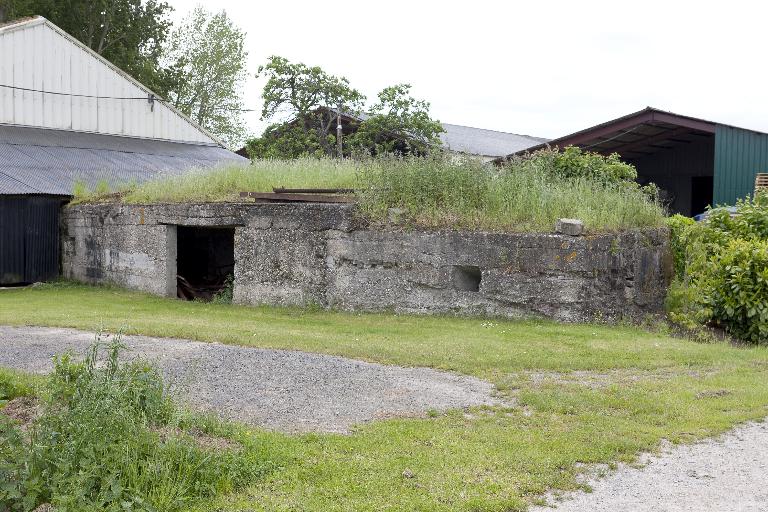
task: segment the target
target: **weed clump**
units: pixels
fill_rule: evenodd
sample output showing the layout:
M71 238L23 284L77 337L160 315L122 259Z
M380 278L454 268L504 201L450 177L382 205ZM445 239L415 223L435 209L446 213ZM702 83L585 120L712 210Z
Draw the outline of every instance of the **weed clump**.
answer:
M266 465L246 451L209 450L199 446L180 429L184 418L168 397L158 370L143 362L118 362L119 339L105 347L100 343L95 344L83 362L75 362L68 354L55 359L55 371L48 380L42 414L25 433L7 419L0 424L0 510L28 511L48 502L58 511L167 511L186 510L198 500L235 489L256 478ZM98 353L105 348L107 357L101 360Z

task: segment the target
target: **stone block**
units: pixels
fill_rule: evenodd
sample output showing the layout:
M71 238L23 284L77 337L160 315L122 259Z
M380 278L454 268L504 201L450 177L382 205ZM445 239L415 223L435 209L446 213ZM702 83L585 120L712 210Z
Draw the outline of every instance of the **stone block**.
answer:
M580 236L584 231L584 225L582 221L577 219L567 219L563 218L556 221L555 230L558 233L565 234L571 236Z

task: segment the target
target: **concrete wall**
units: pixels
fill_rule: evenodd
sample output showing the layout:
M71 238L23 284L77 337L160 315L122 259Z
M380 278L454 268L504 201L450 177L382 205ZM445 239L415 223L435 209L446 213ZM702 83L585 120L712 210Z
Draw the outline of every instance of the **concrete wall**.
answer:
M316 204L195 204L138 206L108 205L85 205L65 208L62 217L63 276L90 283L112 283L161 295L175 296L176 225L235 226L235 302L246 304L313 305L349 310L389 310L402 312L476 314L513 317L535 315L570 321L597 319L638 318L661 311L671 267L667 230L632 231L619 234L572 236L553 234L508 234L473 232L422 232L396 227L373 229L356 220L352 206Z

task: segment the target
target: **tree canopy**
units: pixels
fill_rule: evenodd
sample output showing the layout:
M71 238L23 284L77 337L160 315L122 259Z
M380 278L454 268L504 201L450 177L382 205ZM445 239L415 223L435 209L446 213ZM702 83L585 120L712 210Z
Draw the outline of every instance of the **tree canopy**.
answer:
M283 57L271 56L266 65L260 67L257 76L268 78L262 93L263 100L262 119L278 122L269 127L261 138L251 142L250 147L259 156L291 158L306 154L317 154L334 155L336 151L335 123L337 118L336 110L354 115L361 110L365 97L358 91L350 86L347 78L330 75L319 67L311 67L301 63L292 63Z
M362 122L352 137L351 146L364 149L374 154L387 153L412 154L423 154L440 145L439 133L445 131L440 123L429 116L429 102L412 98L409 84L399 84L384 89L378 95L379 101L369 110L369 117Z
M224 11L213 14L198 6L170 36L163 58L165 68L168 100L179 110L216 135L231 147L236 147L243 143L245 136L242 93L247 74L246 66L245 33L235 26Z
M428 102L412 98L409 84L401 84L385 88L378 96L378 102L365 110L365 96L351 86L347 78L330 75L319 67L311 67L301 63L292 63L283 57L272 56L266 65L259 68L259 75L268 78L262 94L264 102L261 118L272 122L262 136L248 141L248 152L254 158L293 158L304 155L323 156L338 156L336 133L337 116L340 112L347 119L360 119L347 126L342 150L345 155L361 149L374 154L379 153L424 154L439 144L438 134L444 130L439 122L430 118Z

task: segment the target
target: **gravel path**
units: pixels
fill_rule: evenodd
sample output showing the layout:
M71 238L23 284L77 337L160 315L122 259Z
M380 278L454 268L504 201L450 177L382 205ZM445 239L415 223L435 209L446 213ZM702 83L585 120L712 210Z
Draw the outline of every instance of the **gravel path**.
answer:
M720 437L693 444L667 447L659 457L649 456L644 460L647 464L640 468L624 466L604 478L588 482L594 488L592 493L574 493L561 502L549 499L556 505L556 512L753 512L768 511L768 489L765 485L765 478L768 473L768 422L746 424ZM532 507L531 512L554 512L550 507Z
M384 417L420 415L431 409L440 410L495 403L492 384L473 378L425 368L406 368L369 363L346 358L295 351L259 349L193 341L127 335L123 340L129 357L138 356L156 361L175 395L197 410L215 411L223 417L272 429L290 432L313 431L346 432L355 424ZM81 354L94 342L94 334L70 329L0 326L0 365L44 374L52 369L51 356L68 351Z

